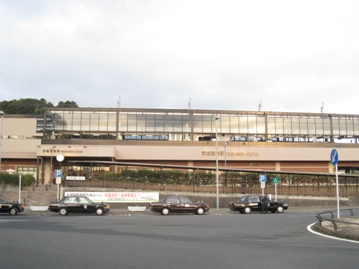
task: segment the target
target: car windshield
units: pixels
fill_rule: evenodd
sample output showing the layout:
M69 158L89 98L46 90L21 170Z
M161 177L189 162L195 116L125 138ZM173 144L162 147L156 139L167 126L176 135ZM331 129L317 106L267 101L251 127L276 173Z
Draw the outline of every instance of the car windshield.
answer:
M173 204L177 204L181 201L179 201L179 197L177 196L170 196L169 198L168 196L166 202L169 203Z
M242 202L247 200L248 198L248 196L243 196L240 201L242 201Z
M189 204L193 203L186 197L181 196L180 198L181 202L182 203Z
M6 202L4 200L0 198L0 202L2 203Z
M69 204L73 203L71 204L76 203L77 203L77 197L65 197L64 201L62 202L67 203L71 203Z
M89 204L92 202L86 197L78 197L80 203L83 204Z

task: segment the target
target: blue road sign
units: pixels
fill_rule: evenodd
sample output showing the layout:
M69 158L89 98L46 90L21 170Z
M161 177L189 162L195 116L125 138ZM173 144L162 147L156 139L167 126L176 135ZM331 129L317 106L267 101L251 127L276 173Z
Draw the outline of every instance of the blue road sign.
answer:
M60 177L62 177L62 170L55 170L54 172L54 176L55 178Z
M339 157L338 153L336 149L333 149L331 152L330 156L330 160L333 165L337 165L339 158Z
M259 179L261 183L266 183L266 175L259 175Z

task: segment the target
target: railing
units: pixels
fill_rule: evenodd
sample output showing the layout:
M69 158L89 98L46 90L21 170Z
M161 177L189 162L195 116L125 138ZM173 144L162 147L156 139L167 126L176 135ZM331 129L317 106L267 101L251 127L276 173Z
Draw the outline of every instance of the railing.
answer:
M91 187L114 188L132 189L153 190L166 191L204 193L216 193L216 189L215 185L205 186L171 184L128 181L118 181L96 180L89 181L64 181L62 186L71 187ZM295 184L291 185L284 185L279 184L277 188L277 195L300 196L334 197L336 197L336 188L334 184L325 184L307 184L299 185ZM219 192L223 194L261 193L262 191L260 184L253 185L251 184L228 184L227 186L221 185L219 188ZM358 186L356 182L352 185L347 184L340 187L340 195L343 197L358 198ZM266 184L266 192L274 194L275 192L275 188L274 184Z
M359 226L359 223L358 223L347 221L342 220L337 218L337 212L338 211L335 210L331 211L325 211L317 214L316 217L319 221L319 225L322 226L322 223L327 221L332 223L334 228L334 232L338 230L338 224L342 224L357 225ZM352 209L344 209L340 210L340 216L343 217L352 217L359 216L359 208L356 208Z

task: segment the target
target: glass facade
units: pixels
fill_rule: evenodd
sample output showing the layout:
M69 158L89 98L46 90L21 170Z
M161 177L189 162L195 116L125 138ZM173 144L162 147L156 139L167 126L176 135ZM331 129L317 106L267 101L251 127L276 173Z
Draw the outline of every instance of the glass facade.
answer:
M37 131L44 133L45 137L66 138L94 138L123 140L130 139L147 139L170 140L192 141L211 140L217 131L224 139L247 141L270 141L274 142L297 141L315 141L332 142L338 139L357 139L359 135L359 115L312 113L266 112L199 110L143 109L134 109L116 108L112 109L78 108L50 108L43 118L38 119ZM216 130L215 115L219 115Z

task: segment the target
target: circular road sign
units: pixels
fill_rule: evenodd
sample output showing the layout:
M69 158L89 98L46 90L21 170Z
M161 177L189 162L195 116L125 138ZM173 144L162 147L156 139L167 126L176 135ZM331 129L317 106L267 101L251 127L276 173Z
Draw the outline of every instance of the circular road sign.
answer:
M56 161L62 162L64 160L64 156L60 154L61 155L57 155L56 159L58 160Z
M333 149L331 152L330 156L330 160L333 165L336 165L338 163L339 157L338 153L336 149Z

